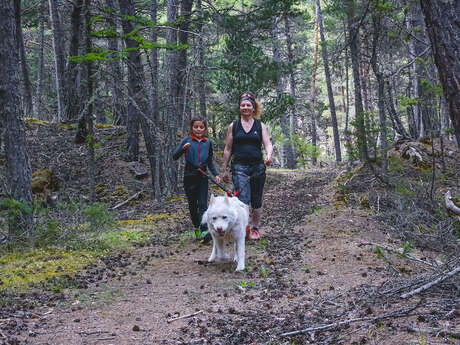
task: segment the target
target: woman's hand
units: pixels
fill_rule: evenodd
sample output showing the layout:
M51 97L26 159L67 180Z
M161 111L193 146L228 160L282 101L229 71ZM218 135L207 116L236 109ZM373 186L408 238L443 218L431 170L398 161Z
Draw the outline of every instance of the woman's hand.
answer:
M188 149L191 145L190 143L186 143L183 145L183 149L184 151Z
M219 175L215 177L217 183L221 183L221 179Z
M271 157L266 157L264 161L265 166L270 166L271 164Z
M230 178L229 173L227 170L228 169L223 169L222 178L224 182L228 183L230 182Z

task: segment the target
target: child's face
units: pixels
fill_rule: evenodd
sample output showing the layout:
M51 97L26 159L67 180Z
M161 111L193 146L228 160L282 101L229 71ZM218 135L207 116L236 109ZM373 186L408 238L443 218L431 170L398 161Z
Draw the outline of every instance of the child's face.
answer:
M199 138L203 137L204 134L206 130L206 128L205 124L201 121L194 121L193 125L192 126L192 133L195 137Z

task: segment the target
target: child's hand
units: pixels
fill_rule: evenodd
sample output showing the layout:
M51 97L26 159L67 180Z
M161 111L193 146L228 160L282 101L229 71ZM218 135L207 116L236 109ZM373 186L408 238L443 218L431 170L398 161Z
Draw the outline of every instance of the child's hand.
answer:
M217 183L221 183L221 179L220 176L216 176L215 178L217 182Z
M183 145L183 149L184 151L188 149L191 145L190 143L186 143Z
M226 169L223 173L223 181L227 182L228 184L230 181L230 179L229 174L227 170Z

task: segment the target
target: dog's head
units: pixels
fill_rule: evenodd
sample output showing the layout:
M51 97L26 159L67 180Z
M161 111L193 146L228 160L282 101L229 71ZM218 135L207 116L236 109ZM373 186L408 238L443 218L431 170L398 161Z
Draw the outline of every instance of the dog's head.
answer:
M237 219L237 210L232 204L229 197L225 196L221 196L215 197L212 194L210 201L209 207L203 216L203 222L207 222L209 230L220 236L224 236L228 231L232 229Z

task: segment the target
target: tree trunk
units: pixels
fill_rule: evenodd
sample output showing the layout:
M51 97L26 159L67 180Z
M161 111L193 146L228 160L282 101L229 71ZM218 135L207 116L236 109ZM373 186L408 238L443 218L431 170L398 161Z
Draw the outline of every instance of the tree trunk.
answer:
M338 130L338 126L334 100L329 65L327 48L325 40L321 9L319 0L316 0L316 5L318 9L318 20L320 31L321 40L322 46L322 55L325 74L327 86L329 103L333 129L335 151L336 159L337 164L342 161L341 152L339 131Z
M110 73L109 81L110 79L111 101L111 110L113 118L113 123L116 125L126 125L126 106L123 101L122 89L123 85L119 82L123 80L123 74L118 57L119 41L117 35L109 36L107 45L111 53L109 53L109 57L114 58L108 62L108 66ZM107 14L107 25L109 30L113 30L113 32L117 32L118 25L114 15L116 12L115 6L112 0L106 0L106 7L112 11Z
M165 153L162 170L165 178L165 190L170 193L178 190L177 185L178 185L177 170L172 159L172 152L177 143L177 131L179 128L179 118L178 99L179 95L177 82L178 78L177 63L177 52L169 50L166 54L164 63L166 92L165 117L166 139L165 146L167 149ZM178 0L167 0L167 22L172 23L176 22L177 16ZM166 29L166 44L177 44L177 35L176 28L173 27Z
M205 76L204 49L202 21L203 20L202 13L202 9L201 0L197 0L196 9L197 12L199 29L198 28L199 34L197 39L198 65L199 63L198 84L198 90L199 100L200 114L203 118L207 119L206 98L206 81Z
M23 35L21 19L21 0L15 0L15 17L16 21L17 41L19 51L21 66L23 80L24 94L23 93L24 114L29 117L31 117L33 113L32 92L32 88L30 80L28 67L27 64L26 54Z
M421 5L433 52L435 61L443 89L444 95L448 103L449 107L450 116L455 133L458 147L460 148L460 43L460 5L460 1L443 1L421 0Z
M153 146L158 148L158 142L164 142L165 135L164 118L160 118L159 109L159 104L158 100L159 96L158 90L159 70L158 48L153 48L150 52L151 74L151 106L154 125L159 129L158 134L153 136ZM160 187L163 182L161 178L162 174L160 172L160 162L164 159L162 150L157 150L156 154L153 158L155 163L151 166L152 176L152 180L154 197L159 201L161 197L161 189ZM157 24L158 8L157 0L151 0L151 21ZM150 38L152 42L157 42L158 39L157 28L152 26L150 34Z
M315 14L315 32L314 59L312 68L311 83L311 97L310 104L311 118L312 144L313 148L312 157L312 163L315 167L317 163L317 139L316 116L316 79L318 62L319 42L319 32L318 13L318 9L315 5L316 9Z
M80 72L80 64L69 59L68 58L64 76L66 87L64 91L65 93L64 100L65 104L63 121L73 122L77 119L82 110L81 104L82 102L80 80L79 76ZM79 56L79 45L82 27L82 18L81 14L83 5L83 0L73 0L73 7L71 15L71 34L69 52L69 56ZM90 76L87 76L88 80L91 79ZM89 36L88 31L85 36Z
M345 114L345 124L343 134L344 138L346 142L346 147L348 155L348 160L351 161L353 160L352 147L349 132L349 61L348 48L345 48L345 87L342 87L342 92L343 106ZM348 40L345 20L343 23L344 29L344 37L347 42Z
M87 107L86 118L87 131L89 140L87 140L88 156L88 178L90 194L89 199L91 204L95 202L95 154L94 143L95 139L94 135L93 122L94 105L93 98L93 81L92 62L89 58L86 62L87 72L87 101L89 102ZM91 0L85 0L85 13L86 35L85 42L86 50L86 54L90 53L92 49L91 34L91 17L90 8ZM79 4L83 6L83 3Z
M50 19L53 33L53 44L55 64L56 92L57 97L58 109L57 118L53 118L59 122L63 121L64 117L63 111L64 109L64 99L65 81L64 77L65 63L65 53L64 38L58 11L57 6L57 0L49 0Z
M385 97L386 107L387 109L394 128L396 132L404 138L410 138L410 137L403 124L396 110L393 98L392 89L389 81L387 79L385 82L388 97L386 99Z
M26 132L24 123L22 119L22 111L20 105L20 97L16 86L19 84L17 38L16 26L14 19L14 7L13 0L1 0L0 5L0 30L2 34L0 41L0 121L5 124L5 144L7 160L7 171L10 197L25 204L27 208L13 209L9 216L9 238L13 240L21 240L31 235L33 221L32 208L31 170L27 151Z
M294 60L294 54L292 46L293 46L292 40L290 32L290 25L289 20L287 16L285 16L285 30L287 50L288 62L292 69L289 76L290 84L290 93L293 100L293 105L292 103L289 119L289 133L291 140L292 151L294 156L295 165L290 169L293 169L297 167L296 160L296 152L293 146L293 142L292 138L296 133L296 124L297 120L296 107L296 93L295 89L296 85L295 79Z
M372 48L371 65L377 80L378 90L378 100L379 122L380 148L381 158L381 173L384 180L386 180L388 167L387 152L387 137L384 92L384 79L383 72L380 71L379 63L381 62L378 59L381 54L377 54L377 49L382 52L383 48L381 44L383 39L382 37L381 13L376 13L379 9L375 9L372 16L373 24L373 33Z
M44 22L45 10L45 0L40 0L39 21L39 41L38 64L37 82L36 99L36 111L39 118L44 119L44 111L42 95L43 74L44 62L44 36L45 26Z
M369 159L368 155L367 138L364 120L364 116L363 105L361 95L361 86L359 68L359 61L360 55L358 43L359 28L355 27L354 20L355 22L354 13L354 5L353 0L347 0L348 4L347 20L350 44L350 49L354 82L355 108L355 115L357 126L357 144L359 149L361 161L365 162Z
M190 120L189 93L189 71L187 59L187 53L188 49L181 49L178 51L177 68L178 104L178 108L181 121L180 128L184 128L185 123ZM188 45L188 34L190 23L190 19L193 0L182 0L180 3L180 13L181 21L179 25L178 38L179 44L184 45Z
M281 63L280 48L280 44L278 36L278 28L277 21L276 17L273 17L272 22L273 51L274 61L278 64L277 81L277 94L279 106L284 108L284 105L281 104L284 90L283 79L281 73ZM289 126L285 111L280 109L280 122L281 128L284 138L284 143L282 143L282 152L286 160L286 164L289 169L295 169L296 165L295 157L294 152L291 141L289 130ZM284 165L284 158L282 161L283 163Z
M128 18L135 15L133 0L119 0L120 12L124 17L122 20L122 25L125 38L125 42L126 46L129 50L128 57L128 93L130 97L130 104L136 112L142 131L144 138L151 171L153 192L155 189L155 175L155 167L156 165L155 156L156 158L154 141L149 124L153 120L148 116L149 110L143 93L144 85L144 73L140 55L140 50L136 41L129 34L134 30L134 26Z

